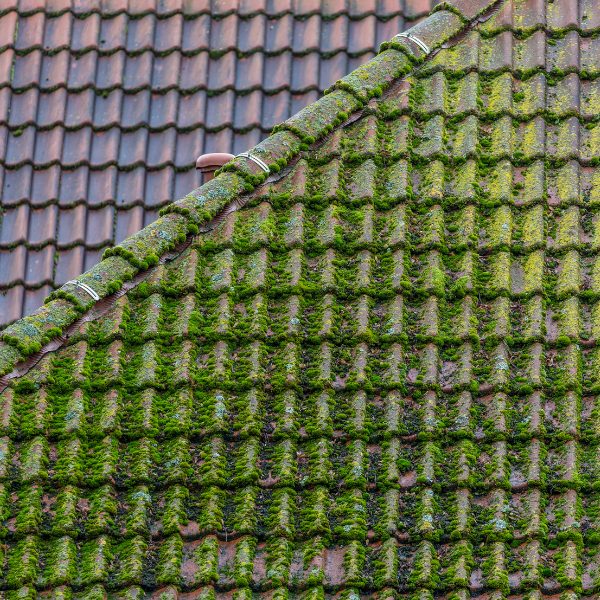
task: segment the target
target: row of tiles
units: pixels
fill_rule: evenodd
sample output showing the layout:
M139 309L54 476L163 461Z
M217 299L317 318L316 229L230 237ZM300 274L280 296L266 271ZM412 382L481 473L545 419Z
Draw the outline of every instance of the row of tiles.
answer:
M124 13L136 19L148 13L163 18L182 12L187 19L206 14L221 19L233 13L245 18L261 14L276 17L289 13L303 17L316 13L331 16L346 14L356 18L372 14L387 16L399 13L409 15L426 13L430 7L430 0L350 0L54 0L50 3L46 0L5 0L1 12L17 11L21 14L45 13L52 18L66 12L70 12L78 18L85 18L91 13L100 14L104 19Z
M121 50L129 54L138 54L146 50L158 55L178 50L186 54L194 54L202 50L218 53L232 51L244 53L257 52L277 54L285 50L301 53L319 51L325 54L345 50L355 55L376 49L380 43L389 39L405 28L406 21L398 15L382 18L371 15L357 20L343 16L331 19L316 14L305 19L289 14L274 20L262 15L245 21L234 15L218 20L208 15L195 19L184 19L182 15L161 20L151 16L133 20L125 15L103 20L96 14L83 19L76 19L69 13L54 19L46 19L43 13L20 19L14 11L0 18L0 48L12 48L20 54L38 50L55 53L59 50L68 50L76 55L94 50L105 54ZM16 30L16 40L11 34Z
M127 56L123 50L107 55L91 52L78 57L65 50L46 56L40 51L15 56L11 49L0 54L0 87L10 86L16 102L20 100L22 92L32 87L48 92L62 86L73 92L90 88L102 96L117 87L131 93L145 88L161 94L173 89L185 95L201 89L216 93L231 89L246 93L254 89L262 89L270 94L282 89L301 91L309 89L324 89L373 56L377 48L370 47L358 56L352 56L346 51L327 54L311 51L301 55L288 51L271 56L259 52L242 57L233 51L212 57L207 51L185 57L179 51L157 56L150 52ZM475 31L450 52L435 56L423 69L445 69L452 71L479 70L482 74L510 70L526 73L536 70L556 71L583 70L592 78L598 73L598 37L583 37L573 30L559 39L547 38L542 30L522 39L517 38L509 30L490 38L483 38ZM459 61L448 61L448 57L461 57Z

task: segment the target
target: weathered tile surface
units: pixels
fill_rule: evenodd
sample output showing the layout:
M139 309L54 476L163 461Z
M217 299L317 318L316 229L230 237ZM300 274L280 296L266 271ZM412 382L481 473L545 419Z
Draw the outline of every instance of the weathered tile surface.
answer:
M171 262L154 268L142 284L121 299L105 317L84 327L61 351L49 355L0 395L0 513L3 538L0 583L7 596L95 597L311 598L596 599L600 593L599 394L600 280L597 53L589 53L599 26L592 2L507 0L497 14L394 86L362 115L304 154L283 177L254 191L251 201ZM535 65L534 47L547 58Z

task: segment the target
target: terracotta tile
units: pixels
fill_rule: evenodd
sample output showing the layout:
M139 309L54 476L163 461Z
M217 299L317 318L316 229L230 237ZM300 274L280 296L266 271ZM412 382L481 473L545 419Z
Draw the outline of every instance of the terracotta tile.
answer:
M121 115L120 122L121 127L126 129L141 126L148 121L150 104L150 92L146 89L133 94L126 94L122 95L122 104L120 108ZM119 124L115 121L115 125Z
M135 3L129 2L128 11L130 15L144 15L145 13L154 12L156 8L156 0L137 0Z
M46 246L38 250L32 249L28 250L26 259L25 276L25 286L36 286L52 282L53 266L53 261L55 249L53 246Z
M222 152L224 148L232 148L233 134L232 130L228 128L225 128L215 132L206 132L205 136L203 153Z
M174 180L174 187L173 198L176 199L182 198L201 185L201 175L199 171L194 168L187 171L178 173Z
M143 227L147 226L153 222L158 218L158 211L152 210L146 210L144 213L144 218Z
M176 88L178 84L181 60L181 54L175 51L163 56L155 56L153 63L151 82L153 90L164 90L170 88Z
M404 19L400 16L396 15L386 20L379 20L376 22L375 43L374 50L378 50L381 43L390 39L407 28L405 24Z
M321 8L321 0L292 0L292 10L294 14L300 16L313 14L319 12Z
M137 164L144 164L146 155L146 149L148 141L148 130L143 128L129 132L121 132L118 160L118 164L120 168L125 167L130 167Z
M600 27L600 11L597 10L597 4L596 0L581 0L580 7L581 12L579 21L581 29L586 32L592 31Z
M226 125L231 125L233 121L233 109L235 101L235 94L232 89L220 94L207 97L206 119L205 123L207 128L212 129L220 128Z
M98 37L98 47L101 51L110 52L120 49L124 49L126 45L128 26L128 20L127 15L122 13L109 18L102 18L100 25L100 29Z
M347 49L348 31L348 18L344 16L339 16L334 19L328 20L322 20L321 27L321 40L320 45L321 51L325 54L329 54Z
M104 251L104 248L95 250L93 249L86 249L85 254L83 272L87 271L97 264L102 259L102 255Z
M23 305L24 289L21 285L17 285L5 290L0 291L0 313L2 324L9 324L22 316Z
M38 108L36 122L39 127L48 127L57 125L64 121L67 101L67 92L65 88L59 88L54 91L40 93L38 101Z
M194 169L196 159L204 152L203 148L204 142L204 130L199 128L188 132L178 133L177 138L177 142L175 148L175 167L180 168L189 167ZM182 174L178 173L176 179Z
M290 116L290 92L285 90L273 95L264 95L263 99L262 116L262 127L268 129L285 120Z
M178 120L177 125L179 129L184 129L192 127L204 121L206 98L206 92L202 90L191 95L179 95Z
M245 19L239 19L238 24L238 32L237 47L240 52L244 53L260 51L264 48L265 32L268 26L267 19L264 14L259 14L251 18Z
M318 85L320 90L326 89L333 83L344 76L348 72L348 56L344 53L337 53L330 58L322 59L320 64L319 81Z
M46 19L43 46L45 50L53 50L57 48L69 48L71 44L71 27L73 19L71 12L65 12L62 15Z
M83 269L85 249L82 245L67 249L62 249L57 252L57 262L54 276L56 285L60 286L76 277L82 273Z
M134 91L145 87L149 87L151 83L151 79L153 56L151 52L147 51L139 55L128 55L125 62L125 67L123 79L123 86L126 91Z
M30 244L35 245L40 245L54 241L57 227L58 209L56 204L37 209L31 210L29 217L29 222L28 239Z
M98 38L100 30L100 26L101 20L99 14L93 13L83 18L78 18L74 19L72 24L71 45L72 52L81 52L89 49L98 47Z
M123 82L125 63L125 51L118 51L113 54L98 57L97 61L96 82L97 89L103 90L121 86Z
M84 127L74 130L69 130L64 133L63 146L62 163L68 167L73 167L83 163L87 163L90 159L90 151L92 144L92 139L93 133L91 127Z
M261 129L257 128L241 134L236 135L233 148L232 153L237 154L246 151L256 145L264 138L264 134Z
M291 52L284 52L283 54L265 58L263 78L263 86L266 92L271 93L289 87L289 82L291 78L291 74L292 56Z
M97 55L97 51L90 51L80 55L72 55L70 59L67 85L70 90L77 90L93 86L95 82Z
M145 170L141 166L131 170L125 171L119 171L117 185L115 200L118 207L123 206L130 206L136 203L142 204L144 199Z
M350 54L360 54L368 51L372 51L376 50L375 38L376 26L376 17L372 15L359 20L350 20L348 23L348 34L347 49Z
M57 163L61 161L63 153L64 128L61 126L56 126L49 129L38 131L36 137L34 154L30 157L34 164L39 165Z
M11 90L5 86L4 88L0 88L0 123L7 123L9 118L10 107L11 101Z
M7 149L9 133L9 129L7 125L0 125L0 162L3 163L5 159Z
M291 43L293 36L294 17L290 14L286 14L279 18L267 21L266 35L265 37L264 48L267 53L278 53L286 49L291 49Z
M156 13L162 17L170 15L174 13L181 12L183 7L183 0L162 0L156 4Z
M51 91L59 86L64 86L68 77L69 61L69 54L68 50L63 50L54 55L45 55L41 63L41 71L39 77L39 86L43 89Z
M13 46L15 29L17 24L17 11L10 11L1 16L0 17L0 48L5 48L9 46Z
M305 19L295 21L292 43L292 49L294 53L301 53L308 52L312 50L317 50L320 48L321 30L321 18L319 14L315 14Z
M375 14L377 5L377 0L348 0L348 14L353 18L360 18L366 15L371 15Z
M50 202L56 202L58 198L60 168L56 165L43 169L34 170L32 184L30 201L32 205L39 205L46 204Z
M523 2L513 3L513 24L522 30L527 30L546 25L546 15L545 0L526 0Z
M87 203L92 206L112 202L115 198L117 186L118 170L114 165L105 169L99 170L90 169L89 174L87 197Z
M115 89L110 92L103 94L96 94L94 102L93 122L96 128L105 128L113 126L118 126L127 127L131 125L126 121L124 111L126 103L130 95L126 94L120 89ZM148 92L139 92L142 94Z
M11 166L20 164L31 160L35 141L35 129L32 125L22 130L18 130L10 133L7 139L6 164Z
M247 57L238 59L236 67L235 90L242 91L253 89L257 89L261 87L263 75L265 55L261 52L255 52Z
M176 176L172 167L168 167L154 171L149 171L146 176L146 182L145 207L159 207L169 202L174 200L173 193L173 184Z
M13 62L14 52L11 48L0 53L0 85L6 85L10 84L13 79Z
M321 57L316 52L312 52L303 56L294 56L291 71L291 91L294 93L306 91L314 88L318 88L319 84L319 73Z
M31 88L19 95L14 94L10 112L9 125L12 127L23 126L27 124L34 124L36 121L39 92L37 88Z
M88 166L84 165L75 169L63 170L60 177L59 206L69 206L79 202L87 202L91 204L91 199L88 194Z
M154 51L160 53L165 52L181 48L183 28L183 14L176 14L165 19L159 19L156 23L154 43Z
M236 54L232 50L219 58L209 59L207 87L212 91L222 91L226 89L233 88L235 84L235 76Z
M33 313L38 308L42 305L45 299L53 289L50 285L45 285L36 289L26 289L24 293L23 306L23 313L26 315Z
M211 22L210 15L205 14L193 19L184 20L181 48L183 52L194 52L201 49L208 50L210 47L209 41L210 37L210 26Z
M87 209L83 203L68 209L61 209L59 213L56 241L59 248L64 248L72 246L76 244L85 244Z
M5 248L10 246L14 246L19 243L26 244L27 240L30 207L26 204L21 204L17 206L6 208L3 213L0 223L0 247Z
M238 17L233 13L221 19L213 19L211 23L210 44L210 49L214 51L225 50L234 50L237 46Z
M117 162L119 150L120 132L118 128L114 127L104 131L94 132L92 139L92 148L90 158L90 164L93 168Z
M563 37L556 40L554 45L547 44L546 49L546 69L561 72L573 70L579 70L580 64L580 52L582 55L580 48L580 37L577 31L570 31Z
M115 234L115 243L118 243L127 237L135 233L141 229L143 225L143 217L144 211L141 206L135 206L129 209L117 211Z
M332 17L347 12L346 0L322 0L320 9L322 14L328 17Z
M43 73L40 79L41 53L39 50L35 50L25 55L16 55L14 59L14 69L12 77L12 88L19 89L31 86L39 81L44 84L45 78Z
M67 105L65 123L65 127L80 127L84 125L91 125L93 121L93 112L96 93L91 89L87 89L75 94L69 94L67 100Z
M265 0L239 0L237 11L240 16L248 17L257 13L262 13L266 12L270 8L274 8L266 5L270 4Z
M291 94L291 101L289 110L290 116L298 112L303 108L311 103L316 101L319 98L320 94L318 91L314 90L303 94Z
M85 238L86 247L102 247L111 244L113 239L113 225L115 210L113 205L108 205L101 208L88 210Z
M431 5L430 0L405 0L404 6L403 8L405 16L409 19L416 18L414 17L425 15L429 12Z
M19 282L24 282L25 278L27 255L27 248L21 245L9 250L4 249L0 249L0 286L7 286Z
M182 57L181 64L181 69L179 81L179 86L182 91L185 92L196 90L201 87L200 82L198 77L198 73L207 73L209 57L207 52L200 52L202 53L187 57Z
M8 206L30 199L31 179L33 170L31 165L27 164L17 169L4 169L4 173L2 193L2 202L3 206Z
M176 129L172 127L159 132L153 132L149 134L149 138L147 144L146 162L149 168L153 168L169 164L173 164L174 158L174 146L176 139Z
M137 19L129 19L128 23L126 49L128 53L136 52L140 52L144 50L151 50L154 42L154 34L156 19L153 14L148 14Z
M348 57L348 67L349 71L353 71L366 62L371 59L375 57L376 52L366 52L366 53L355 57L351 56ZM334 84L334 81L330 82Z
M233 124L234 129L239 130L251 127L260 127L262 119L262 107L264 94L260 90L256 90L248 94L240 95L236 97Z
M41 48L43 43L45 16L44 12L39 12L26 16L21 16L19 19L17 34L14 46L16 50L28 50L34 48Z

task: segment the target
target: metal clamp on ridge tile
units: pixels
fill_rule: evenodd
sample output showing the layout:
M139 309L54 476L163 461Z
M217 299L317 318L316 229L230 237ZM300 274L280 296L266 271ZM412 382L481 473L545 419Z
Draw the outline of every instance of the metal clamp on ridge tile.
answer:
M412 41L427 55L429 55L431 51L428 45L419 38L415 36L409 32L403 32L396 35L396 37L403 37L408 39Z
M90 295L94 301L100 300L100 296L88 285L82 282L75 280L71 280L66 283L72 284L80 288Z
M270 173L270 170L266 163L259 158L250 154L249 152L243 152L235 156L237 157L242 158L247 158L251 160L257 164L261 169L267 173Z

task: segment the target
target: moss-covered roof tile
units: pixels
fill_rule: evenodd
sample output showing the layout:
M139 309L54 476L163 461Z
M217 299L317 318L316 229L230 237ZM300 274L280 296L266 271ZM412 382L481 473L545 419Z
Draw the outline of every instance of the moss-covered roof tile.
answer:
M600 592L599 453L600 230L596 82L598 56L585 56L596 34L586 2L446 1L417 30L438 35L433 56L425 58L407 38L395 38L379 60L343 80L324 100L288 122L255 152L271 165L268 179L241 157L207 185L168 207L162 220L138 233L80 279L102 297L94 304L75 283L57 293L44 310L5 331L0 347L0 481L0 590L7 596L273 598L569 598L596 598ZM379 73L390 56L411 70Z

